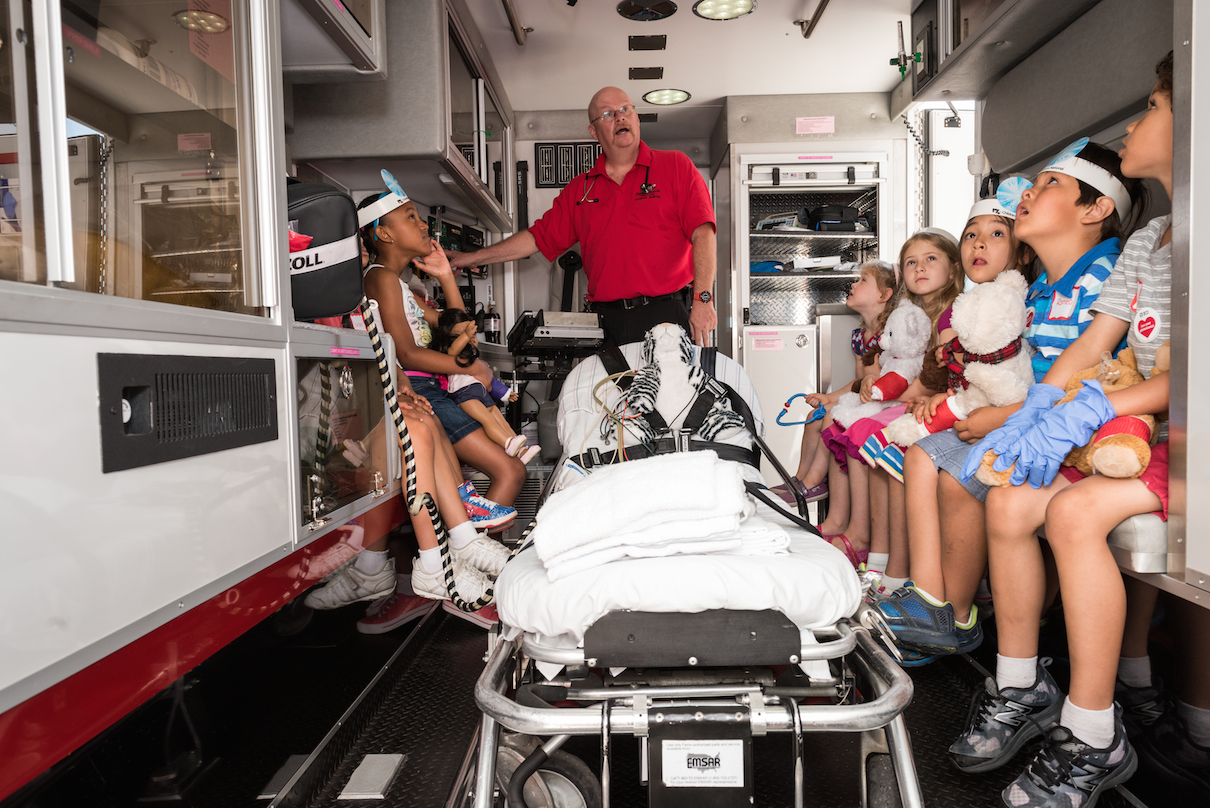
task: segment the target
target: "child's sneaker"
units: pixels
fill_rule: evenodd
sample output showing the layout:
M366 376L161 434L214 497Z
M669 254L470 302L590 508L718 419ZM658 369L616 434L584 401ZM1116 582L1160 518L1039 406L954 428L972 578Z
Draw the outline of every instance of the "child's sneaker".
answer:
M477 530L501 527L510 523L515 519L516 513L515 509L494 502L478 494L470 481L466 481L458 490L468 517Z
M874 604L883 596L889 595L882 583L884 572L879 570L868 569L863 562L858 571L863 593L865 593L867 602Z
M1132 687L1125 684L1119 679L1115 683L1114 699L1122 707L1127 736L1134 741L1148 728L1155 724L1165 713L1165 698L1158 679L1153 679L1153 687Z
M1012 808L1093 808L1103 791L1128 780L1137 768L1137 753L1130 745L1117 707L1114 738L1107 749L1096 749L1076 738L1066 727L1056 726L1050 730L1042 748L1021 775L1002 792L1002 801Z
M500 622L495 604L489 604L477 611L470 612L461 610L450 601L446 600L441 604L444 611L454 616L486 629L490 629L494 625Z
M324 586L313 589L305 598L305 605L315 610L331 610L357 602L374 600L386 597L394 590L396 579L394 563L393 559L388 558L382 569L378 573L369 574L358 570L355 563L346 564L330 577Z
M998 691L994 678L987 678L984 689L977 693L972 701L965 730L949 750L950 760L960 771L974 773L990 771L1006 764L1026 742L1041 735L1057 723L1062 709L1062 695L1057 685L1044 667L1038 664L1035 684L1029 688L1007 688Z
M504 447L507 455L511 457L517 457L521 452L527 441L526 435L515 435L511 438L507 439Z
M431 600L405 591L405 586L397 585L395 591L387 597L374 602L369 606L366 616L357 622L357 631L364 634L379 634L391 631L423 615L434 607Z
M955 621L952 605L947 602L941 605L936 604L919 592L910 580L903 587L878 600L876 606L895 635L898 644L926 653L954 654L959 646L955 632Z
M511 556L511 552L501 543L490 538L484 533L478 533L475 539L461 549L454 549L451 544L451 551L455 560L474 567L494 579L498 576Z
M1170 705L1169 711L1147 729L1136 741L1139 753L1149 766L1166 778L1198 791L1204 800L1210 801L1210 747L1199 746L1191 738L1184 720L1176 713L1175 705Z
M491 582L484 573L473 567L455 559L454 564L454 573L455 585L459 596L463 601L473 602L482 597L491 586ZM417 557L413 562L411 581L412 588L415 594L427 598L439 600L449 600L450 596L446 586L444 570L440 569L434 573L429 573L423 570Z

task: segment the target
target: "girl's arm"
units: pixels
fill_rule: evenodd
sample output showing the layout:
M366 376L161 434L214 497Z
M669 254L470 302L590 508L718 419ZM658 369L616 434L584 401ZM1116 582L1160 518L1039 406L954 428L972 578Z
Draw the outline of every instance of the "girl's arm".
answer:
M447 308L466 309L463 301L451 267L443 249L435 239L430 239L434 249L427 257L414 259L417 267L438 280L444 293ZM435 326L437 315L436 311L422 304L425 314L425 320Z
M372 269L365 277L365 289L367 296L377 301L383 327L394 341L397 358L400 365L407 370L444 374L469 374L488 387L492 377L491 370L483 360L477 360L467 368L459 367L452 356L417 346L404 311L403 296L398 279L394 274L384 269Z
M451 356L456 357L461 354L464 349L470 342L472 337L471 332L475 324L468 322L463 324L463 328L454 341L446 353Z
M1097 314L1084 332L1072 343L1065 348L1055 360L1042 381L1063 389L1074 374L1098 364L1101 360L1101 354L1106 351L1114 351L1128 332L1130 323L1107 314Z
M1169 374L1163 374L1127 388L1107 394L1107 398L1119 416L1149 414L1157 414L1167 411L1169 407Z

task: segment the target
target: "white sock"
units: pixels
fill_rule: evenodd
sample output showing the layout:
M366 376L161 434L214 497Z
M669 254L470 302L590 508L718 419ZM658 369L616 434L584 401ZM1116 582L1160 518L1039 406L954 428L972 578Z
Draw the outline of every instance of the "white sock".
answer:
M453 549L461 550L471 543L476 538L477 533L472 523L468 521L448 528L448 531L450 543Z
M997 654L996 682L998 689L1002 690L1006 688L1027 689L1031 688L1037 681L1037 657L1023 658L1013 658Z
M440 551L439 547L428 549L421 549L419 552L419 557L418 561L422 570L427 573L431 574L437 572L441 569Z
M1128 687L1137 688L1148 688L1152 686L1151 665L1149 656L1141 657L1120 657L1117 674L1118 679Z
M1184 721L1188 730L1190 739L1200 747L1210 747L1210 709L1195 707L1177 699L1176 704L1177 713Z
M884 573L882 579L882 584L889 593L903 587L905 583L910 579L906 578L900 578Z
M1070 698L1066 698L1062 708L1060 724L1070 730L1075 737L1096 749L1106 749L1112 744L1114 737L1114 710L1113 706L1100 710L1089 710L1075 705Z
M870 552L866 564L867 570L881 572L885 572L889 558L889 554L885 553L876 553Z
M357 557L355 563L355 568L360 572L368 574L376 574L382 570L387 561L388 555L386 550L381 551L363 550Z

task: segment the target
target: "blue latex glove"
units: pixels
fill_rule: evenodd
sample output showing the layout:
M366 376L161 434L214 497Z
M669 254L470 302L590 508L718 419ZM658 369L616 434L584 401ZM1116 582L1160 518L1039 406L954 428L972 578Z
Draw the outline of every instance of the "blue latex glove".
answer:
M1044 488L1052 483L1063 460L1073 448L1086 444L1098 429L1117 415L1098 381L1089 379L1070 402L1059 405L1044 413L1042 417L1022 438L1014 472L1010 481L1015 485L1028 481L1033 488ZM1005 471L1011 463L1004 463L1001 456L993 465L993 470Z
M987 451L995 451L1001 458L1012 450L1012 458L1004 466L1010 465L1017 456L1014 446L1022 435L1028 430L1065 395L1064 391L1056 386L1044 383L1037 383L1030 387L1020 409L1008 417L1003 425L990 433L972 448L968 455L961 471L961 482L968 482L977 471Z

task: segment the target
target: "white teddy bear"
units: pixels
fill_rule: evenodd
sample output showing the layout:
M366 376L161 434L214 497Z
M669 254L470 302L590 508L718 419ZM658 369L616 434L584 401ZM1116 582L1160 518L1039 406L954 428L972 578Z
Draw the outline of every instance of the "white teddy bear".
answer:
M871 392L872 402L862 403L857 393L847 393L841 396L832 411L833 421L846 429L862 418L871 417L892 404L920 374L933 331L933 325L929 317L921 308L905 298L898 305L888 318L879 342L882 352L880 359L881 374Z
M939 407L930 424L918 422L913 415L907 414L891 422L887 429L887 438L905 448L929 434L952 427L956 421L965 420L973 410L986 406L1003 406L1024 400L1028 389L1035 381L1031 361L1032 351L1020 336L1025 328L1027 312L1025 302L1028 283L1018 271L1001 272L993 281L980 284L959 296L953 306L952 326L957 334L966 365L956 386L963 387Z

